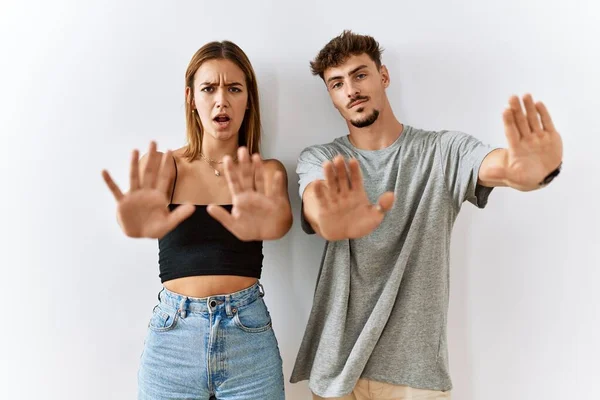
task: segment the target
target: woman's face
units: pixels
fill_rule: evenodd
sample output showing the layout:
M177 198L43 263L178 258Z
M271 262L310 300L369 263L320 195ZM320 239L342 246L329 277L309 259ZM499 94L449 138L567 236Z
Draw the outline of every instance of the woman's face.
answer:
M238 132L243 121L248 104L248 94L245 76L242 70L234 62L224 59L213 59L203 63L196 73L194 81L192 106L197 112L200 118L204 135L209 135L220 141L227 141L238 136ZM190 89L186 87L186 93L189 99Z

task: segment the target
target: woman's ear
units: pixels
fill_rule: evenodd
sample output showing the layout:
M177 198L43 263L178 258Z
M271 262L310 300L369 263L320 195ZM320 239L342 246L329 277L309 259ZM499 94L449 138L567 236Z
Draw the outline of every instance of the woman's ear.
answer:
M185 93L186 101L191 107L193 111L196 108L195 105L193 98L193 93L190 87L186 87L185 89Z

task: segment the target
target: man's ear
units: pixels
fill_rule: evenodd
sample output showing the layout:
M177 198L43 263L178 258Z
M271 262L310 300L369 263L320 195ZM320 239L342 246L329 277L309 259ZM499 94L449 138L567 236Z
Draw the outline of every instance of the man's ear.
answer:
M380 68L380 73L383 84L386 89L390 84L390 77L389 72L386 66L384 65L383 64Z

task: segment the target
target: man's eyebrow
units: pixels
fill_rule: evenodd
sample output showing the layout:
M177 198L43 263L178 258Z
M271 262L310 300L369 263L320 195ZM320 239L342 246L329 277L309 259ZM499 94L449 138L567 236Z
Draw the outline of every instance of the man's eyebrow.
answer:
M361 65L351 70L348 74L348 76L355 74L355 73L364 68L367 68L367 65ZM344 77L339 75L338 75L336 76L330 77L327 81L327 83L329 83L334 80L342 79Z

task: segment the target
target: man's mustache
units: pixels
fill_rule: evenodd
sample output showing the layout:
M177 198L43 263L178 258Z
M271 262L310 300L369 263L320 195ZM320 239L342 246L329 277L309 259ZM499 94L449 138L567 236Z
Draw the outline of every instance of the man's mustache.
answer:
M348 103L347 108L350 108L355 104L360 101L365 100L369 100L369 97L367 96L357 96Z

